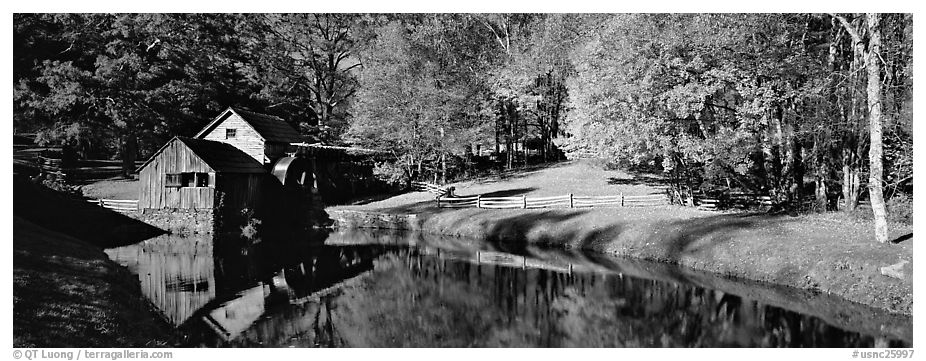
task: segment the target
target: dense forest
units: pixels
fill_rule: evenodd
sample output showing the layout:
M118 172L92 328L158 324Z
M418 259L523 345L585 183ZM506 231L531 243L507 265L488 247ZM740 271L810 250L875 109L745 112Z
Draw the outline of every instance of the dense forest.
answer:
M377 173L394 182L421 179L441 182L477 174L491 167L511 168L565 158L602 158L612 165L663 172L679 196L730 188L769 194L784 203L814 197L817 210L855 209L861 199L871 199L879 241L887 241L885 204L909 203L912 195L912 14L160 14L14 14L14 132L36 133L38 142L70 145L84 157L122 159L128 171L136 158L147 157L173 135L191 135L229 105L280 116L317 142L373 148L391 153L395 160L377 165Z

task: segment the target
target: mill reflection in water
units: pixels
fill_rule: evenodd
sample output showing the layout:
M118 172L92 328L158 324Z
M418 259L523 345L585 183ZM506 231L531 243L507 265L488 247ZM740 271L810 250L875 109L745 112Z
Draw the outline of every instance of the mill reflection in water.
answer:
M295 242L264 242L252 245L242 240L163 236L134 245L107 250L108 255L138 275L144 293L184 335L189 346L399 347L404 346L464 347L519 346L565 347L909 347L912 341L902 336L840 328L820 318L718 290L666 279L627 276L607 257L577 263L564 258L537 257L470 248L452 240L433 242L372 240L354 235Z

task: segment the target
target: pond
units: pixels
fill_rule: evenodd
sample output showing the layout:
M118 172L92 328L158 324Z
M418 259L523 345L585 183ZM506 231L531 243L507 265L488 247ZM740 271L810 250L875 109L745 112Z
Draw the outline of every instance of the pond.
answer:
M138 275L144 295L178 328L186 347L771 347L912 347L912 320L824 294L714 276L664 264L636 261L576 251L541 248L511 249L464 239L403 232L350 230L318 235L291 242L248 241L234 238L185 237L165 235L132 245L105 250L110 257Z

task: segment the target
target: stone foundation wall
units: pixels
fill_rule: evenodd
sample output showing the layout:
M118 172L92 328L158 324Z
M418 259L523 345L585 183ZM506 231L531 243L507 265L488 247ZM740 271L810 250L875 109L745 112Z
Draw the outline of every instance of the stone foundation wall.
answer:
M415 214L393 214L379 213L360 211L336 210L328 210L329 217L334 221L333 226L337 228L370 228L389 229L412 230L420 230L420 224L419 220Z
M214 232L215 220L213 209L199 209L195 210L185 209L145 209L135 214L135 218L154 226L176 234L210 234Z

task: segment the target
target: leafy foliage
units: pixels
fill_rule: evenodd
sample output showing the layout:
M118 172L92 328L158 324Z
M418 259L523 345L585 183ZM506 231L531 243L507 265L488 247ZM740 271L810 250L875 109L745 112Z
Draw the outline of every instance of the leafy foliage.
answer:
M865 46L871 31L863 15L783 14L247 14L15 14L14 19L14 130L38 133L40 142L73 144L83 155L128 159L148 155L172 135L193 133L226 106L241 106L283 117L315 140L331 144L357 145L391 152L397 161L377 166L379 175L399 183L415 179L443 181L470 170L554 160L562 156L602 158L615 165L663 170L680 193L719 187L769 193L780 202L798 202L813 192L820 209L853 208L863 196L870 150ZM877 29L882 38L879 56L884 130L884 193L888 198L912 193L912 15L880 14Z
M848 37L830 15L800 14L637 14L607 16L599 24L600 31L589 33L571 54L576 73L569 81L570 109L564 129L569 136L558 141L568 155L602 157L622 165L659 167L680 181L709 184L727 180L746 190L769 191L781 200L802 198L804 175L813 174L817 179L818 197L826 194L823 183L843 183L835 169L846 166L845 174L858 174L865 152L866 115L863 82L859 78L859 60ZM891 170L886 172L888 179L904 180L910 156L903 126L891 129L892 141L886 148ZM903 73L912 58L904 54L908 41L905 15L887 15L895 29L892 47L898 56L890 57L896 72ZM896 74L891 76L895 84L891 118L907 122L905 103L910 99L905 85L899 85Z

